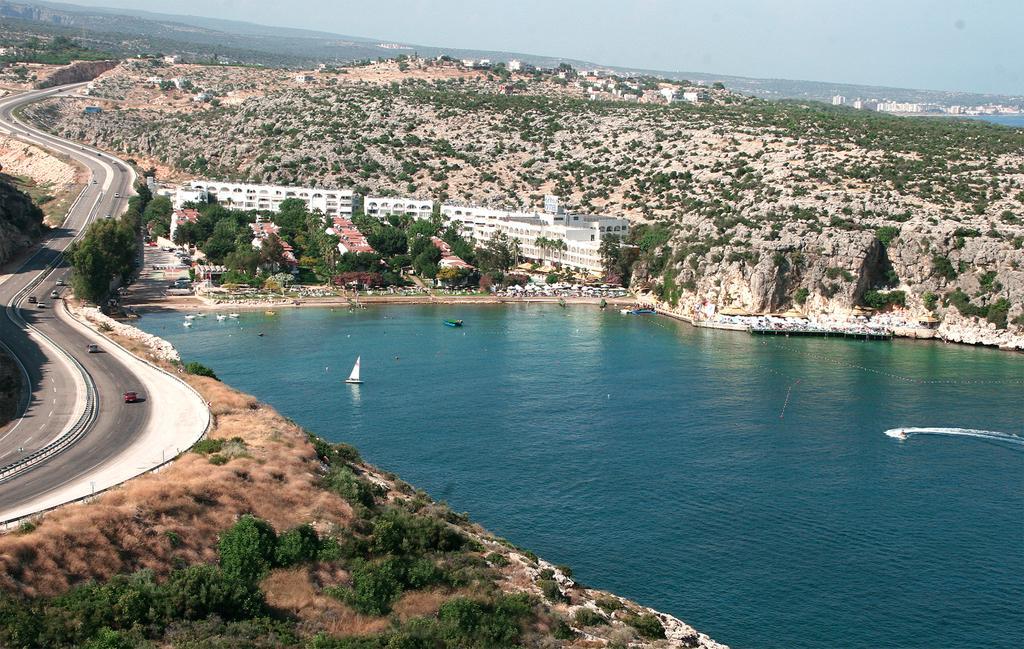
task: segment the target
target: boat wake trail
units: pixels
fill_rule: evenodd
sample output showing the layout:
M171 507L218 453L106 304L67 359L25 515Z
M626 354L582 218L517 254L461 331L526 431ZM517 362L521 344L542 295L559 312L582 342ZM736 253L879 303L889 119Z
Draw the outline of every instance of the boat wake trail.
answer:
M886 430L885 435L899 439L904 439L917 435L932 435L972 437L1007 443L1014 445L1024 446L1024 437L1009 433L994 431L959 428L925 427L908 427Z

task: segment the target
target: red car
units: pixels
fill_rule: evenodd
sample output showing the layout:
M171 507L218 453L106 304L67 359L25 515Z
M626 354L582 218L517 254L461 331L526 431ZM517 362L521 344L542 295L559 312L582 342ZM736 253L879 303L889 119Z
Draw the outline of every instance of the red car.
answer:
M135 403L141 401L140 397L138 393L134 391L126 391L123 396L125 403Z

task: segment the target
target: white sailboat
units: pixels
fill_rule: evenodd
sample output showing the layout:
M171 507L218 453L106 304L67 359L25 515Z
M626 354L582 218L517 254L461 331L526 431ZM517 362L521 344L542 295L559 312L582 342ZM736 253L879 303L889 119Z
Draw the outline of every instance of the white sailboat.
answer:
M360 378L360 357L357 357L354 365L350 375L345 381L345 383L352 384L362 384L363 382Z

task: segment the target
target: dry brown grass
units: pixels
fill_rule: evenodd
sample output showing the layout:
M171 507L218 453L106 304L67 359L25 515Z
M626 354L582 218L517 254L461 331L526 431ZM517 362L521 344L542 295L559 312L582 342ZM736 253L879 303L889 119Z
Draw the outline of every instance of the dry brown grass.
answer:
M393 612L403 622L416 617L421 617L436 614L444 602L453 596L447 590L434 589L421 591L410 591L403 594L393 607Z
M309 629L324 630L338 636L361 635L378 633L388 628L389 622L384 618L366 616L357 613L337 599L321 594L320 589L312 577L308 567L275 570L262 582L261 587L270 606L293 616L301 621L301 625Z
M0 589L31 595L54 595L88 579L102 580L114 574L149 568L159 575L168 573L175 557L188 563L215 561L217 536L245 512L266 519L280 531L308 521L321 527L346 525L352 520L352 508L341 498L316 486L321 466L303 431L270 408L214 380L189 375L188 381L197 388L218 416L210 437L244 439L246 457L236 457L222 466L213 466L205 456L187 453L161 472L138 477L88 503L68 505L42 516L31 533L0 535ZM179 547L173 547L167 532L174 532L181 540Z

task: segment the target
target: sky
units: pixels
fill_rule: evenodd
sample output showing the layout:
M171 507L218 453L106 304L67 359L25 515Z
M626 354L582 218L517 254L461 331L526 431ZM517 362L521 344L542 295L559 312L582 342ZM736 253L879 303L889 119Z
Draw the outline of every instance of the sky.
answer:
M159 0L70 0L77 4L216 17L440 47L509 51L578 59L606 65L739 76L824 81L912 88L1024 95L1024 0L617 0L372 0Z

